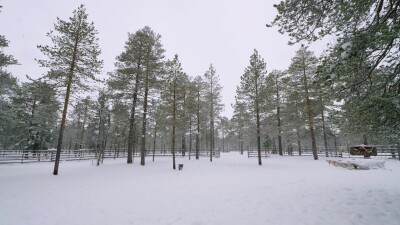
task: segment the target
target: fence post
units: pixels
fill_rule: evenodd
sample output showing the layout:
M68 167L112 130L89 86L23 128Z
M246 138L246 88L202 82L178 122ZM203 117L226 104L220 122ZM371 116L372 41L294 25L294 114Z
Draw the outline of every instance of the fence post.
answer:
M400 160L400 145L398 143L397 148L398 154L399 162Z

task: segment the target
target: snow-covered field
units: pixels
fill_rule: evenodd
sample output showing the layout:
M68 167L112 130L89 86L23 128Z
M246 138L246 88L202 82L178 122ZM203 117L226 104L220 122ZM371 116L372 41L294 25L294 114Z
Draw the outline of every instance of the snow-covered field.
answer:
M311 157L286 157L273 156L263 160L263 166L257 166L257 159L234 153L228 153L210 163L206 157L199 160L178 158L176 163L184 163L183 171L172 170L172 158L158 158L153 163L148 157L145 168L137 164L127 165L123 159L113 160L105 160L103 165L96 167L91 161L69 162L61 162L58 176L52 176L53 163L47 163L0 165L0 225L126 225L130 224L141 225L169 224L174 225L275 225L329 224L336 225L358 224L381 225L398 225L400 220L400 162L395 160L387 160L384 168L365 170L349 170L328 165L324 157L315 162Z

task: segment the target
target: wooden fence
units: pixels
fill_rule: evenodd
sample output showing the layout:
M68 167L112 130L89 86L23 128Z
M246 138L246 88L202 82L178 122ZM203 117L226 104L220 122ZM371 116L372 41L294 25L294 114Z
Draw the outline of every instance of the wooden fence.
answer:
M329 157L364 157L362 156L356 156L350 155L350 148L346 146L343 147L334 147L326 149L322 148L323 149L319 148L317 152L318 156ZM399 148L395 145L372 145L377 151L377 156L374 157L387 158L400 159L399 156L400 152ZM311 148L303 148L299 150L297 147L292 149L286 149L283 151L283 155L296 156L312 156L313 154ZM261 149L261 157L267 157L271 154L275 154L278 152L274 149ZM258 155L257 149L247 149L248 157L257 157Z
M0 150L0 164L20 163L49 162L54 162L56 157L56 149L51 149L49 150ZM61 150L60 161L69 161L88 160L97 159L98 151L91 149L81 149L77 150ZM127 158L127 149L107 149L101 157L104 158L116 159L117 158ZM172 157L172 152L168 149L156 149L155 151L151 150L147 150L145 154L150 157L154 155L156 157ZM177 150L175 155L178 157L188 157L189 155L189 151L182 152ZM208 149L201 149L198 154L202 157L209 157L209 153ZM213 157L217 158L221 156L219 151L213 151ZM140 151L136 150L134 152L134 157L140 157ZM190 153L191 157L195 157L195 151L193 149Z

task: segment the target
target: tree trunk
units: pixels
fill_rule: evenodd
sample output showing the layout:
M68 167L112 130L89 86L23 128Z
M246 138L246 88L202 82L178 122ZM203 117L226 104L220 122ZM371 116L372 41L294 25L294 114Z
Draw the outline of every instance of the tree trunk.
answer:
M222 135L222 152L225 152L225 135L223 130Z
M323 134L324 144L326 156L327 157L329 156L328 151L328 146L326 132L325 122L324 109L324 105L322 103L322 96L321 98L321 105L322 109L321 112L322 120Z
M153 157L152 161L154 162L155 154L156 147L157 133L157 121L155 124L154 130L154 134L153 149Z
M33 121L35 116L36 102L35 96L32 104L31 117L30 115L29 127L30 127L28 132L29 137L28 138L28 142L33 141L34 144L33 144L32 148L33 152L36 152L37 145L35 144L34 135L31 134L34 133L34 129L32 129L33 125ZM28 145L28 149L29 149L32 147Z
M400 142L398 142L397 145L397 149L399 161L400 161Z
M255 100L256 114L257 132L257 144L258 160L258 164L261 165L262 165L261 156L261 143L260 126L260 119L259 104L259 100L258 85L257 80L258 76L256 76L255 83Z
M313 112L312 114L311 102L309 96L308 84L306 72L305 63L303 65L303 73L304 85L306 97L306 103L308 122L309 126L312 145L312 149L314 160L318 160L318 155L317 151L316 144L314 129Z
M211 95L210 104L211 102L210 109L210 162L212 162L213 152L214 144L213 146L214 140L214 126L213 103L213 80L211 76L210 82L211 80L210 87L210 97Z
M129 164L133 163L133 153L135 145L135 116L137 97L137 91L135 86L135 91L133 95L132 107L131 109L130 120L129 129L128 142L128 146L127 163Z
M87 104L85 107L85 109L84 120L81 126L81 131L79 145L79 149L82 149L83 138L85 130L85 126L87 118L88 108Z
M146 128L147 120L146 122L147 116L148 101L149 81L149 75L147 72L146 78L145 89L144 98L143 109L142 126L142 130L141 153L141 161L140 165L144 166L145 165L146 143Z
M175 152L175 136L176 130L175 132L176 126L176 85L176 77L174 77L173 97L173 121L172 138L172 146L173 164L173 168L175 171L176 167Z
M72 74L73 68L70 70L72 70L68 80L67 86L65 99L64 104L60 129L57 147L55 162L54 168L53 175L58 175L58 171L60 158L62 145L63 137L65 126L66 118L68 107L69 102L70 94L72 79Z
M238 122L239 128L239 135L238 133L239 139L239 144L240 154L243 155L243 136L242 129L242 125L240 121L241 121L241 118L239 118L239 124Z
M363 143L364 145L368 145L368 140L367 135L365 132L363 135Z
M132 105L131 111L130 118L128 141L128 146L127 163L129 164L133 163L134 152L135 144L135 129L135 119L136 107L138 95L139 85L140 71L141 61L139 60L137 64L137 70L136 75L135 86L133 94Z
M301 144L301 139L299 129L297 129L298 144L298 150L300 157L302 155Z
M102 134L101 124L102 122L102 116L100 111L99 116L99 127L97 141L98 154L97 155L97 166L101 165L100 164L101 157L102 153L102 148L101 144Z
M192 143L192 119L190 114L189 127L190 127L189 130L189 160L191 159Z
M281 135L282 131L281 125L280 112L279 93L278 83L276 81L277 85L277 90L276 94L277 100L277 117L278 133L278 149L279 155L283 156L282 143L282 139Z
M200 139L199 137L200 131L200 83L198 84L197 95L197 125L196 142L196 159L198 160L199 158Z

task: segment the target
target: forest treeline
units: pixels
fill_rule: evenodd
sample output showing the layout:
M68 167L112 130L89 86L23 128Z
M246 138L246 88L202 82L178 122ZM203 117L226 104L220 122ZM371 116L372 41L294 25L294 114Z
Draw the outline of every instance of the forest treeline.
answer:
M177 55L170 59L165 58L161 35L148 26L129 34L122 52L116 56L115 69L108 72L106 81L100 79L103 62L97 58L101 53L94 24L88 21L88 16L82 4L68 20L57 19L53 29L47 35L53 45L38 46L44 57L36 61L49 71L40 78L21 83L7 70L7 66L18 64L17 59L2 52L9 44L5 36L0 37L0 149L71 149L96 148L100 152L108 148L128 148L127 163L132 163L133 153L140 152L140 164L145 165L145 151L152 148L167 149L174 154L177 149L190 150L199 158L199 149L243 151L250 148L265 149L275 149L279 155L289 146L312 149L316 160L318 149L358 143L371 144L398 144L400 139L400 40L399 1L387 0L373 1L355 0L349 1L287 0L277 5L278 15L268 26L277 26L281 33L287 33L291 39L289 44L302 43L287 69L268 71L263 57L255 50L249 58L249 64L244 70L235 94L234 111L232 118L220 116L224 108L221 93L223 85L215 68L211 63L203 75L196 76L185 73ZM306 46L326 36L336 37L335 45L328 45L326 51L318 57ZM101 84L101 88L94 88L96 82Z

